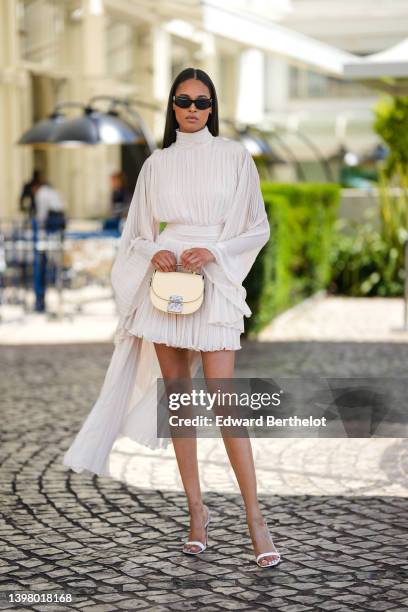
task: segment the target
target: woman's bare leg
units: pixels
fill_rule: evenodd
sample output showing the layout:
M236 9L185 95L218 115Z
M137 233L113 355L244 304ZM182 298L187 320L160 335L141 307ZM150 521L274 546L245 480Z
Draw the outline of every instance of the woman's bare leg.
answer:
M223 436L224 444L232 467L236 476L245 505L248 525L256 556L262 552L275 550L261 512L258 502L256 476L251 443L249 438L242 438ZM221 351L202 352L203 371L209 393L212 388L214 393L217 387L216 381L212 382L207 380L220 378L227 379L233 377L235 362L235 351L231 350L219 350ZM260 563L266 565L272 560L276 559L276 555L270 555L262 559Z
M199 479L199 474L197 456L197 441L195 436L186 438L171 436L183 485L187 498L190 516L190 531L188 539L205 542L205 531L204 527L208 514L208 509L203 503ZM162 374L165 384L171 386L173 380L176 388L178 378L191 379L191 356L188 349L171 347L164 344L154 343ZM185 550L197 553L200 549L197 545L188 545ZM191 383L189 390L183 387L183 391L190 392L192 388Z

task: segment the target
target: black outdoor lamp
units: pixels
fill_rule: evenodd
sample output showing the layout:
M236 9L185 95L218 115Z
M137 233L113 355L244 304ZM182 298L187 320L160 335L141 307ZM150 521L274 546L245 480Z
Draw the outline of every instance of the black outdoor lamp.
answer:
M117 122L122 122L124 126L130 127L135 134L134 140L129 141L125 139L130 136L122 126L122 136L124 139L121 144L126 144L131 142L139 144L146 143L151 154L157 147L156 143L148 127L143 118L133 106L140 106L151 110L162 111L161 105L144 102L140 100L127 98L118 98L111 96L103 95L99 95L91 98L89 105L97 101L106 100L111 103L111 107L108 113L104 114L101 113L101 121L103 116L103 120L106 131L100 130L101 137L110 138L110 129L114 126L120 127ZM120 107L131 116L134 120L135 127L122 119L118 119L118 113L115 107Z
M143 134L139 127L133 127L128 123L120 118L115 111L102 112L95 109L91 106L85 106L82 116L68 119L56 126L50 139L50 142L59 144L65 146L77 146L83 144L95 145L98 144L132 144L143 139Z
M43 119L34 124L35 125L24 133L16 143L20 145L26 145L46 148L50 143L50 139L54 132L55 128L66 121L65 115L58 111L54 111L45 119Z
M156 144L148 128L140 114L133 108L133 104L144 106L157 110L159 106L149 104L134 100L116 98L109 96L102 95L93 97L87 105L77 102L63 102L57 103L51 115L45 119L39 121L22 135L17 144L44 148L54 146L75 147L73 146L104 144L113 145L139 144L146 143L151 153L156 149ZM60 111L67 107L80 107L84 112L80 117L68 118ZM98 100L106 100L111 103L111 107L106 113L97 109L92 104ZM116 107L123 107L135 120L135 125L120 117Z

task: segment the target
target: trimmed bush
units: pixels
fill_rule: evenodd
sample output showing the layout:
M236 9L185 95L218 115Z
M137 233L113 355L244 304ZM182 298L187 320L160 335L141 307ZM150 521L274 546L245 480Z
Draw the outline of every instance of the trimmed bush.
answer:
M331 276L330 255L340 195L340 186L331 184L295 184L291 185L262 182L261 186L271 229L271 238L261 251L250 273L244 282L247 293L247 301L253 313L249 319L245 319L245 335L255 334L268 324L276 315L318 291L327 287Z

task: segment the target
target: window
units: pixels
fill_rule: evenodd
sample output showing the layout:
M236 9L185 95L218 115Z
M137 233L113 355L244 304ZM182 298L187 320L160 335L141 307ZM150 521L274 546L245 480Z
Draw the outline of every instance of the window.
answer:
M135 43L137 39L137 35L133 26L127 23L121 22L108 17L106 27L106 62L107 72L112 78L128 82L134 80L135 72Z
M40 64L43 66L54 66L61 63L61 55L63 39L62 35L65 27L64 18L64 3L53 0L20 0L17 6L17 14L18 32L21 56L24 60Z

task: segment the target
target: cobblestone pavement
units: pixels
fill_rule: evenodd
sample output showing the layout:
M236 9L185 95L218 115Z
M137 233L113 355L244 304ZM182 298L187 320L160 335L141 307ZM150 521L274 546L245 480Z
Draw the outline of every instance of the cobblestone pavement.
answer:
M285 612L375 610L408 610L406 527L408 446L406 439L259 439L253 440L259 480L259 495L275 542L283 560L278 567L262 569L255 565L241 498L220 440L198 440L203 492L214 518L209 531L209 548L199 557L184 556L180 549L189 532L187 509L171 448L164 451L118 449L114 459L119 479L87 478L63 469L61 457L95 400L112 353L112 344L85 345L1 347L2 442L0 451L2 489L0 535L0 593L16 589L32 593L65 591L74 595L74 603L12 605L0 599L1 609L54 610L78 609L102 612L113 610L276 610ZM331 342L243 342L243 350L237 352L236 376L298 375L308 373L354 375L403 376L407 370L408 348L407 344ZM119 480L124 469L134 478L131 484Z

